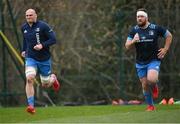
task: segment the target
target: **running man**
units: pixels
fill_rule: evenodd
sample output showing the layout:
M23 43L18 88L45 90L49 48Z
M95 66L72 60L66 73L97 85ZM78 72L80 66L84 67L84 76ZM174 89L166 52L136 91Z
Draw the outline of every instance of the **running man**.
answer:
M52 86L54 90L54 91L58 92L60 88L60 85L57 79L55 74L52 74L51 69L51 57L49 49L50 46L56 43L55 33L53 31L49 26L48 24L42 21L38 20L37 19L37 15L35 10L33 9L28 9L25 13L26 19L26 23L23 24L21 28L23 36L23 49L21 54L25 59L25 65L26 83L26 87L25 87L28 105L26 111L32 114L36 113L35 112L34 101L34 85L33 87L34 80L38 72L40 75L41 82L43 87L47 88Z
M136 17L137 21L137 25L132 28L128 35L127 40L125 44L126 49L128 50L134 47L136 48L136 68L139 79L142 85L143 92L145 99L145 100L148 105L146 111L151 111L155 110L155 107L153 102L153 98L157 98L158 96L158 85L157 85L160 68L161 61L165 56L169 49L172 41L172 36L170 32L166 29L158 25L150 23L148 20L148 14L146 10L147 9L142 8L137 10ZM165 39L165 44L163 48L159 48L159 44L158 39L160 37L164 37Z

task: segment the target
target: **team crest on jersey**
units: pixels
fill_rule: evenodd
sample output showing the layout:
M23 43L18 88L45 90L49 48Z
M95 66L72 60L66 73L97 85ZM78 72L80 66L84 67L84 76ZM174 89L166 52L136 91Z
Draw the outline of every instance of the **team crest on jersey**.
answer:
M40 28L36 28L35 31L38 32L40 31Z
M149 33L149 35L154 35L154 31L152 30L150 30Z
M49 32L52 32L54 30L50 29Z
M24 33L27 33L27 30L24 30Z

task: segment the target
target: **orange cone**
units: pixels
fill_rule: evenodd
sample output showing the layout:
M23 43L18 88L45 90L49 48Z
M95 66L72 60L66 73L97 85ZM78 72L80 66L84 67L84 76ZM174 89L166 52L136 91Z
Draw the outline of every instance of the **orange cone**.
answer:
M166 105L167 103L166 99L165 98L158 104Z
M168 102L169 105L173 105L174 103L174 98L170 98Z
M113 100L112 103L112 105L118 105L119 103L115 100Z

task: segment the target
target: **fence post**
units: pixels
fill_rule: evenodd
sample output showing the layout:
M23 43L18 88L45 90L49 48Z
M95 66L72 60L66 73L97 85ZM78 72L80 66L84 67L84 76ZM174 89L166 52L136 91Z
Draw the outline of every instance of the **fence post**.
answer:
M6 65L7 61L6 60L7 56L6 58L6 46L4 42L2 42L2 49L1 47L2 51L2 75L3 83L2 94L4 98L4 102L6 106L7 105L6 102L7 104L7 99L6 95L8 91L7 90L7 78ZM4 10L3 0L0 0L0 29L3 33L4 31L4 23L5 25L4 21L3 8ZM3 40L1 37L1 42Z
M123 52L123 48L124 44L123 46L122 35L122 28L124 24L125 16L123 12L124 11L118 10L116 14L115 13L115 18L117 25L117 33L116 31L117 38L116 42L118 51L119 60L118 64L119 62L119 79L118 79L120 91L119 98L125 99L125 82L123 81L125 81L124 77L125 79L124 70L124 65Z

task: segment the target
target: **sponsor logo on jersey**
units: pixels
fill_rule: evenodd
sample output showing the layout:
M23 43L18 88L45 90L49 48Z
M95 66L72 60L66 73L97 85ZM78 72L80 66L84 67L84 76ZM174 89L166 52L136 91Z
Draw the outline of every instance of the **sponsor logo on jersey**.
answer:
M50 29L49 32L52 32L54 30Z
M40 28L36 28L35 31L38 32L40 31Z
M38 44L40 44L40 38L39 33L36 33L36 39Z
M143 40L147 38L144 36L141 37L142 41Z

